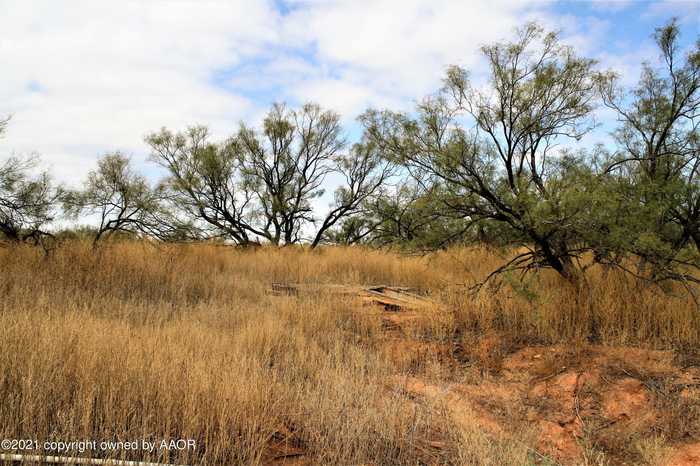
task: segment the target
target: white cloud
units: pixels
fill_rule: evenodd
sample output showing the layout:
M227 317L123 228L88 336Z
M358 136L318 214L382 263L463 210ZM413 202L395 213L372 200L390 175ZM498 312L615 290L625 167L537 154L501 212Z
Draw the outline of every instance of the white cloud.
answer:
M351 93L333 99L339 110L353 113L368 103L379 104L392 102L405 108L411 106L413 101L434 90L439 86L447 64L458 64L471 67L477 63L479 45L504 37L535 9L532 2L514 1L483 1L459 2L440 0L430 2L415 0L400 1L380 0L374 1L298 2L286 25L286 33L313 46L315 58L318 62L332 65L333 75L316 77L302 88L319 90L311 94L325 97L344 90Z
M668 19L675 16L683 23L695 27L696 33L700 25L700 4L695 0L664 0L650 3L644 15L653 18L661 18Z
M249 112L254 103L216 87L210 82L213 71L239 62L276 39L276 17L268 4L242 1L236 2L157 1L143 2L50 2L0 2L0 25L4 37L0 45L0 61L3 65L0 90L0 114L13 113L14 117L2 146L19 152L40 151L59 179L73 182L82 178L97 156L107 150L120 149L137 152L136 157L141 159L145 151L141 141L144 134L163 125L178 127L201 120L219 129Z
M608 13L613 12L617 12L627 8L634 4L634 0L591 0L591 5L595 10Z
M564 38L582 53L600 57L603 63L634 72L639 55L634 51L622 58L604 54L606 33L613 27L608 20L553 14L549 2L516 0L360 0L352 1L292 0L280 14L272 0L196 1L125 1L119 2L30 0L26 1L0 0L2 39L0 43L0 114L15 113L6 138L0 144L0 157L10 151L42 153L58 179L74 183L82 178L102 152L118 149L134 154L135 161L142 164L147 151L141 139L146 132L165 126L180 128L192 123L208 123L218 136L232 131L241 117L256 123L271 101L287 100L296 103L311 99L340 112L348 122L368 106L410 109L416 100L438 89L447 64L461 64L479 74L484 72L478 51L480 45L509 37L513 29L528 19L538 19L550 28L562 29Z

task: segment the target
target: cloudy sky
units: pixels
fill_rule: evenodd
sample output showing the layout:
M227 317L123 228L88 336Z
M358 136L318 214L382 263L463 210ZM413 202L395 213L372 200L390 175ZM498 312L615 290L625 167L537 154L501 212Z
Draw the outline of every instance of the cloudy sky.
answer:
M6 138L0 142L0 155L38 153L57 179L74 186L93 167L98 156L117 149L131 155L139 167L154 178L158 173L146 162L148 151L142 141L145 134L164 126L177 130L194 123L208 124L220 138L232 133L241 119L256 124L273 101L295 104L312 100L341 113L352 136L354 118L369 106L409 110L415 101L438 88L447 64L460 64L478 76L484 69L478 54L479 45L508 37L514 28L528 20L538 20L548 28L560 30L564 39L582 54L599 59L602 67L615 67L630 83L635 81L641 60L656 57L649 34L674 15L680 17L688 41L700 34L700 1L599 1L583 2L508 0L359 0L337 1L311 0L204 0L76 1L0 0L0 64L0 115L13 114Z

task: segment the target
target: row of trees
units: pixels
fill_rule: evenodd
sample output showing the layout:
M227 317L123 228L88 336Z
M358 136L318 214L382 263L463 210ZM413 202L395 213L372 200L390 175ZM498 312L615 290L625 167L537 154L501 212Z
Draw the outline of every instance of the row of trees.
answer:
M9 158L0 168L0 230L5 238L14 242L37 241L53 236L46 227L61 214L70 220L85 216L96 219L94 244L117 232L139 234L165 241L180 241L219 238L244 246L258 244L262 241L275 245L288 245L308 241L313 248L329 237L332 228L342 220L360 212L366 202L380 191L398 168L395 163L383 157L374 143L364 140L349 147L343 137L338 115L310 103L294 111L280 104L273 106L259 131L242 124L236 134L223 142L211 142L208 128L198 125L178 134L165 129L147 136L146 141L152 150L152 160L166 169L168 176L155 186L134 170L128 157L118 152L107 154L99 159L97 169L90 172L81 190L69 190L52 186L49 174L30 175L37 164L36 158ZM341 180L332 204L323 216L316 216L312 203L323 195L331 177ZM0 132L4 131L8 120L3 120Z
M464 68L449 67L443 88L408 113L368 110L359 118L365 130L360 141L349 146L343 137L338 115L310 103L297 110L275 104L258 130L244 124L226 141L212 142L207 127L193 127L179 134L165 129L146 137L154 161L167 171L168 176L154 187L132 169L127 158L119 153L104 156L79 192L53 187L47 175L29 176L34 160L11 158L0 166L0 232L12 241L36 241L49 234L45 227L62 210L67 216L95 215L99 220L94 243L117 231L137 233L163 240L186 240L219 237L245 246L262 242L281 245L307 241L314 247L323 242L390 244L432 249L457 242L476 241L523 250L495 272L552 268L568 281L579 284L584 269L594 263L617 267L650 281L696 281L692 272L700 265L700 193L697 173L700 166L700 41L686 53L680 49L679 27L674 21L655 31L662 66L645 63L637 86L626 90L613 72L599 72L594 61L580 56L534 23L518 30L515 40L482 47L490 72L486 86L474 86ZM576 143L595 127L595 110L602 105L616 113L619 126L613 131L614 147L582 148ZM324 195L324 186L342 180L328 211L320 216L312 205Z

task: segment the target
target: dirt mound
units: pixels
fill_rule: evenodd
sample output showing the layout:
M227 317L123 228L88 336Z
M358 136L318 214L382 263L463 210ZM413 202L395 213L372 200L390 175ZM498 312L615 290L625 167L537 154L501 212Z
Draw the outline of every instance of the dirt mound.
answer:
M675 397L690 397L693 406L700 406L700 399L694 391L692 368L685 370L674 365L673 353L588 345L574 349L561 346L524 347L506 356L502 356L503 346L489 336L481 345L474 344L471 353L476 361L487 361L493 366L493 359L501 359L498 373L467 382L434 383L416 376L394 378L392 384L399 389L447 407L454 424L465 426L477 425L490 434L514 433L525 426L535 431L536 444L531 446L541 454L563 464L576 464L582 461L587 451L601 451L620 464L632 464L645 461L643 448L636 443L661 436L669 439L667 446L675 455L669 457L673 464L700 464L700 445L673 442L672 418L685 415L668 411ZM491 358L490 351L498 354Z
M603 453L608 464L666 464L679 465L700 464L700 361L682 361L674 352L622 347L611 347L581 343L571 345L527 346L497 334L439 335L439 308L429 300L403 288L323 286L319 288L295 285L274 290L285 294L318 293L353 296L359 301L358 312L381 323L382 340L378 350L397 371L387 382L387 389L402 393L408 405L424 403L444 414L451 423L445 431L470 432L476 431L496 441L507 437L522 445L522 432L529 431L527 450L547 464L571 465L584 463ZM424 439L428 448L453 449L450 436L443 433ZM303 458L293 446L278 453L277 461L297 461Z
M469 428L476 423L480 427L492 434L503 434L503 429L500 422L486 410L482 409L470 399L469 394L458 385L441 386L429 383L416 377L397 377L392 381L392 385L414 396L426 397L430 402L439 404L445 407L448 411L452 420L463 428Z
M640 416L647 417L652 414L649 410L651 404L650 395L640 380L632 378L625 378L612 384L608 390L604 393L602 411L606 418L617 422L636 418Z

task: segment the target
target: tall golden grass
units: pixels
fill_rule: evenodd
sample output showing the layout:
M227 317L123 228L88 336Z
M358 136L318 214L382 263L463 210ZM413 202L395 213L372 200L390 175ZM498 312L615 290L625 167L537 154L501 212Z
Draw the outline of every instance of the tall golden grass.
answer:
M406 394L391 388L386 381L403 368L381 347L382 325L368 313L359 312L353 303L322 294L300 298L271 296L267 292L272 282L309 283L388 284L414 287L446 304L444 310L416 323L414 331L427 341L467 340L475 333L499 332L521 341L548 342L596 339L604 343L646 345L661 347L695 345L700 342L697 310L690 297L665 295L614 272L591 270L589 293L566 288L553 274L541 273L497 290L484 289L475 297L466 290L503 260L483 249L456 249L415 258L360 248L327 248L314 251L293 248L244 251L213 245L162 245L134 242L108 244L96 252L78 241L60 247L47 258L34 249L19 247L0 250L0 438L47 440L131 440L195 439L198 447L193 451L137 451L87 452L82 455L196 464L271 464L276 456L293 454L297 449L318 464L529 464L528 450L520 443L486 437L478 431L452 431L441 407L416 403ZM430 372L432 354L426 353L415 364ZM439 449L430 445L436 438L447 443Z

